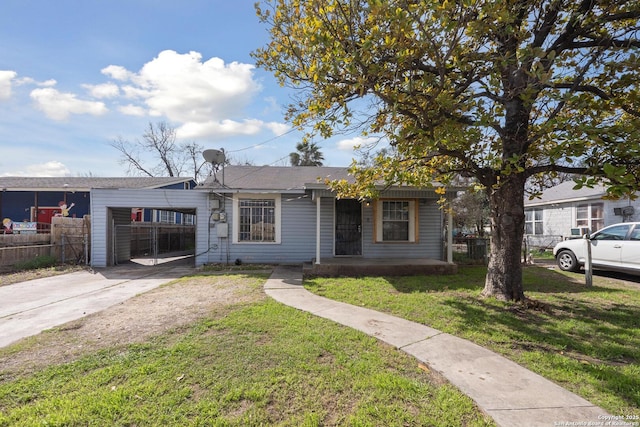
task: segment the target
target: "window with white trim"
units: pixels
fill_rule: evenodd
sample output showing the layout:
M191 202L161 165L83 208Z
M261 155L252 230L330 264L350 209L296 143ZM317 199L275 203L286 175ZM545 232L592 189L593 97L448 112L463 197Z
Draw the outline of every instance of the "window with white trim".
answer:
M159 211L158 212L158 222L163 223L175 224L176 220L176 213L173 211L169 211L161 210Z
M241 195L234 195L234 209L233 232L234 243L280 243L280 196L266 195Z
M182 221L183 225L195 225L195 215L191 214L183 214L183 216Z
M591 204L581 204L576 207L576 227L588 227L592 233L604 227L604 203L593 203Z
M530 235L543 235L543 210L540 208L531 208L525 210L525 234Z
M416 205L414 200L379 200L376 205L376 242L414 242L417 240L416 235L416 216L415 207Z

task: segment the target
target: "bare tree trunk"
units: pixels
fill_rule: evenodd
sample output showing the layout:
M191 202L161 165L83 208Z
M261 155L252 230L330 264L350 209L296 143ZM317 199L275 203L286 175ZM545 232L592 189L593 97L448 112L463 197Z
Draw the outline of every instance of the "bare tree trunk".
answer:
M525 299L522 283L521 249L524 232L524 178L516 175L512 175L498 187L487 189L491 208L491 225L492 231L490 252L485 286L482 292L482 296L491 296L501 300L521 301Z

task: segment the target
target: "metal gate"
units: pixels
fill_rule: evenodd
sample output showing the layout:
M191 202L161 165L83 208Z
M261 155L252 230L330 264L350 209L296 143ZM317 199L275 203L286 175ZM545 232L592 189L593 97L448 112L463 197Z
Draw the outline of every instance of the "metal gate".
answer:
M153 223L136 223L124 225L115 225L112 240L112 254L115 265L129 261L133 258L145 258L150 260L153 265L157 265L159 257L165 254L172 253L189 254L195 252L195 225L176 225Z

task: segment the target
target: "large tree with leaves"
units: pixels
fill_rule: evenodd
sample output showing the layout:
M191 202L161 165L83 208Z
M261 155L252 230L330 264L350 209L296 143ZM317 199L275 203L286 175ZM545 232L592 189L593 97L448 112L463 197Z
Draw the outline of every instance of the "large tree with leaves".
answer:
M377 159L375 168L353 168L358 181L355 186L336 185L339 191L366 196L375 182L427 185L435 180L445 182L456 174L474 177L486 190L491 209L492 243L484 294L508 300L524 300L520 255L524 226L525 184L548 174L569 173L584 177L582 183L606 182L614 196L636 189L639 181L639 97L640 65L638 61L640 2L609 0L269 0L256 7L260 19L269 26L271 42L254 53L259 66L274 72L282 84L298 88L298 97L287 112L292 123L327 137L337 130L357 129L366 134L386 135L395 147L396 156Z

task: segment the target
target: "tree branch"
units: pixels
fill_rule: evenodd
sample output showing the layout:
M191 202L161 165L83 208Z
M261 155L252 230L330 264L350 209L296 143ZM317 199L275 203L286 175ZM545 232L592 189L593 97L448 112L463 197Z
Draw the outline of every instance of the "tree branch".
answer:
M640 47L640 40L636 39L624 39L602 38L600 39L594 39L587 41L574 41L570 42L565 45L566 49L582 49L598 47L609 48L619 48Z
M129 170L136 170L150 177L154 176L151 172L144 168L144 167L139 160L137 155L132 151L127 148L128 142L119 137L118 139L111 142L110 145L114 148L118 150L123 155L123 159L119 162L122 164L127 164Z
M557 172L560 173L580 175L593 174L593 169L585 167L575 166L575 167L563 165L550 164L548 165L544 165L534 166L527 169L525 175L527 178L541 173Z

